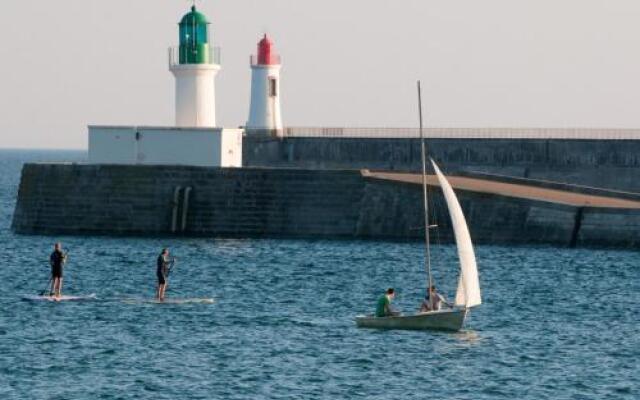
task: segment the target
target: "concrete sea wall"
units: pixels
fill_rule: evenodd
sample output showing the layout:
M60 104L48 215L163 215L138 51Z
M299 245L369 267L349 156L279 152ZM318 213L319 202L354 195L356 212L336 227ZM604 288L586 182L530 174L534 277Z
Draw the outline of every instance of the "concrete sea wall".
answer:
M120 234L171 234L175 210L178 215L176 232L194 235L322 235L351 236L358 217L357 213L363 184L358 171L314 171L210 168L206 167L28 164L24 166L12 228L19 233L97 233ZM184 190L176 192L177 187L190 189L188 207L184 212ZM187 216L182 230L182 214Z
M480 172L546 180L618 190L640 192L640 140L554 139L493 139L427 139L429 154L450 173L467 172ZM420 140L410 138L347 138L325 137L289 137L281 139L246 136L243 150L244 164L248 166L307 168L333 168L414 171L420 170Z
M59 164L26 164L23 170L12 228L20 234L86 234L228 236L291 236L295 237L419 239L423 235L421 189L419 185L381 180L364 176L358 170L321 170L257 168L229 169L175 166L134 166ZM631 247L640 242L640 211L581 208L460 190L459 195L475 243L545 243L565 246L604 245ZM437 235L444 243L452 240L449 218L438 188L430 188L434 204L434 220L439 226Z

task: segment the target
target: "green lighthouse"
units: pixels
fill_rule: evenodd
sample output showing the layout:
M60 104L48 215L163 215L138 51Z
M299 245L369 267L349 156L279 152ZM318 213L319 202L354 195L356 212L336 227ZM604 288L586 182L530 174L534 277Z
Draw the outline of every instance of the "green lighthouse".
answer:
M179 24L179 46L169 48L169 68L176 80L175 102L176 112L176 127L216 127L215 98L215 78L220 69L220 55L219 48L213 46L213 42L209 32L210 24L206 16L198 11L194 5L188 13L184 15Z
M216 60L210 44L209 29L210 24L205 15L196 10L195 4L188 13L184 16L179 24L179 64L213 64Z

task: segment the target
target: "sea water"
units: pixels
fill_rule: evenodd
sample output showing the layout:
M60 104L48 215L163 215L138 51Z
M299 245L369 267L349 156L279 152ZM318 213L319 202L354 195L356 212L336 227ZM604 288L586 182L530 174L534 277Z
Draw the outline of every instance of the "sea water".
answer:
M9 231L21 166L25 161L85 159L84 152L35 152L1 151L0 156L0 244L0 399L535 399L640 399L640 343L638 307L640 300L640 265L638 252L537 247L477 246L477 253L484 304L471 312L463 333L381 331L356 329L354 316L373 311L376 300L388 286L397 288L396 308L408 313L418 308L425 284L422 243L412 242L187 238L50 237L17 235ZM70 251L63 292L70 295L97 294L97 301L74 303L28 302L20 298L45 290L48 279L48 255L57 239ZM154 297L155 257L165 245L179 258L169 281L167 296L178 298L215 298L215 304L160 305L134 301ZM451 298L454 294L457 269L455 247L435 245L433 255L434 275L439 288Z

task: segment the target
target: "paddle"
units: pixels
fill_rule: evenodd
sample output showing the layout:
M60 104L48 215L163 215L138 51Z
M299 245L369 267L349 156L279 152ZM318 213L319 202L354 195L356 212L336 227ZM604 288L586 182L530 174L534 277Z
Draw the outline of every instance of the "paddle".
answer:
M47 284L45 290L44 290L40 292L40 296L44 296L47 291L50 291L50 285L52 281L53 277L51 276L49 279Z
M174 267L176 263L177 259L175 256L171 261L170 266L168 269L167 274L167 279L170 275L170 274Z

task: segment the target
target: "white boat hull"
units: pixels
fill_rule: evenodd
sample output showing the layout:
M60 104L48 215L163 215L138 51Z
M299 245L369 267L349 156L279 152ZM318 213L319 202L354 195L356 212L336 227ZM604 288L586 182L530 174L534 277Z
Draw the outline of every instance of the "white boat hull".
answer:
M360 316L356 317L356 325L361 328L384 329L407 330L435 330L458 331L462 329L469 309L463 308L461 309L451 309L422 313L413 315L403 316L378 317L372 316Z

